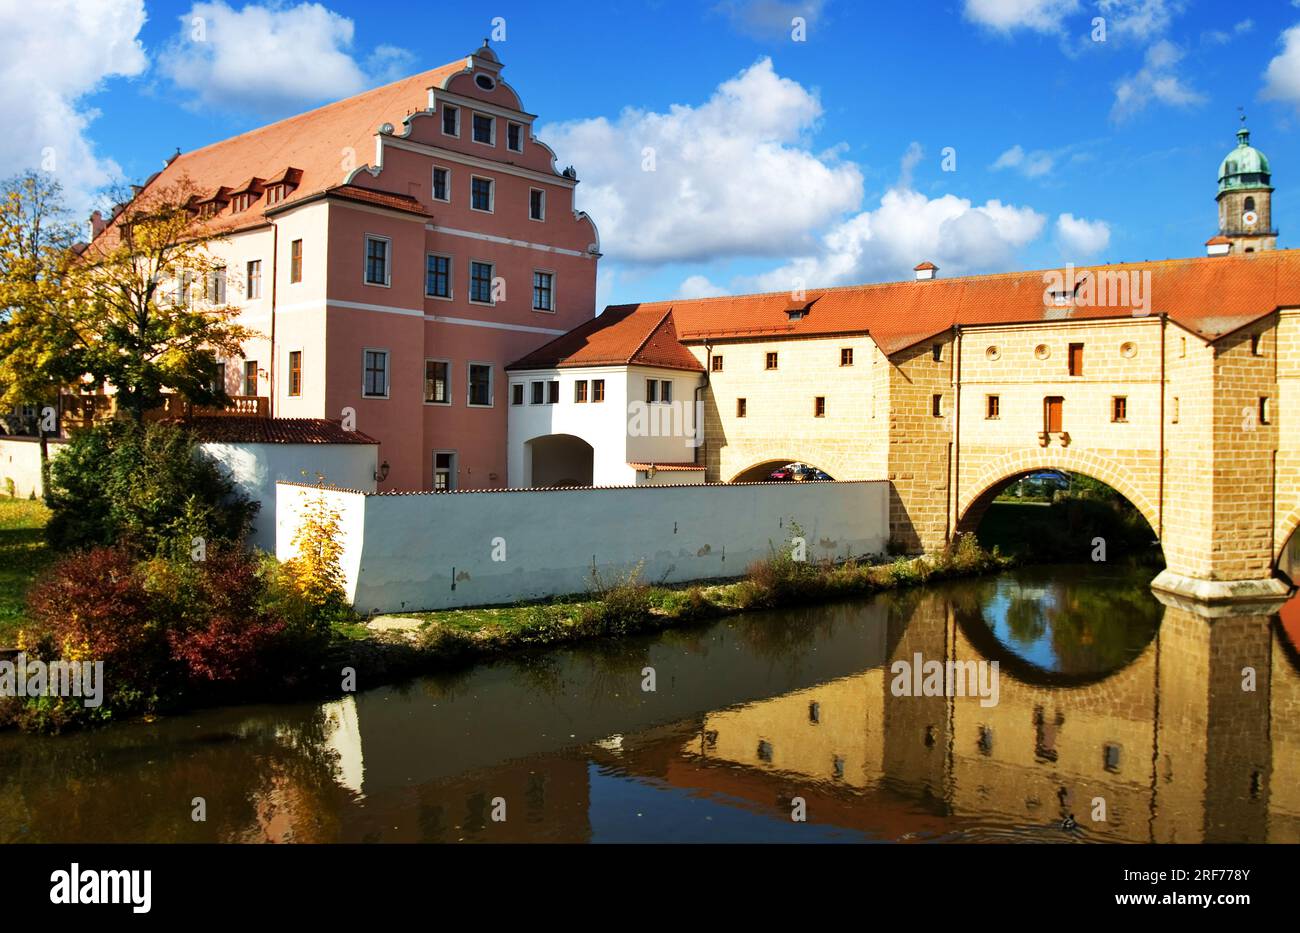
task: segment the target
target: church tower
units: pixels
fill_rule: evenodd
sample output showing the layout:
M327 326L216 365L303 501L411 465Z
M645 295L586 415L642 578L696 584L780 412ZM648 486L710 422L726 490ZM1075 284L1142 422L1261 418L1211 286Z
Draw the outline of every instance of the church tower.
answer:
M1276 249L1277 233L1272 226L1271 203L1272 188L1270 165L1265 155L1250 145L1250 132L1244 125L1237 133L1238 144L1221 162L1217 200L1219 207L1219 235L1210 241L1211 252L1246 253Z

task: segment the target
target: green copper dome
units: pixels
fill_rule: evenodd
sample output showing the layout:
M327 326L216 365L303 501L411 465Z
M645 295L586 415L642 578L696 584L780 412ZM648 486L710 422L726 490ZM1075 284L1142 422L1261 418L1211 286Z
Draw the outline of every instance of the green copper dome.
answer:
M1238 189L1271 188L1271 170L1267 157L1249 144L1250 131L1244 127L1237 132L1238 146L1228 154L1221 164L1219 172L1219 192Z

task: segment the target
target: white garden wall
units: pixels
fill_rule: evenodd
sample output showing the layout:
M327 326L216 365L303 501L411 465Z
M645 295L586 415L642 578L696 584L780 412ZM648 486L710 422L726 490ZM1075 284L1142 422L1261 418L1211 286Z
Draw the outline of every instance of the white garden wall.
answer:
M304 504L321 495L342 515L343 566L349 597L360 612L386 612L496 604L587 591L593 568L607 580L620 576L640 563L643 581L674 583L742 575L749 564L789 538L792 518L803 527L809 559L883 553L889 533L887 481L729 484L584 489L480 491L444 493L374 494L288 483L277 485L277 556L293 557L292 541Z
M29 498L33 493L38 498L42 496L39 439L33 438L12 436L0 439L0 495L9 495L9 480L13 481L15 498ZM61 451L64 442L56 438L50 438L47 443L51 459Z

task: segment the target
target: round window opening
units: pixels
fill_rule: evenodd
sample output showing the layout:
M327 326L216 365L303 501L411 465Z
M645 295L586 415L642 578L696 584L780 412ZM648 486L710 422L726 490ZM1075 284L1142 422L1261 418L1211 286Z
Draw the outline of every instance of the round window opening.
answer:
M1000 356L1000 349L996 346L989 346L986 351L986 357L990 360L997 360Z
M1037 359L1044 360L1050 357L1050 350L1048 346L1044 344L1040 344L1035 349L1034 354Z
M1121 355L1127 359L1133 359L1137 354L1137 348L1135 343L1131 342L1126 342L1121 345L1120 350Z
M491 76L484 74L479 74L475 76L475 83L482 89L488 91L494 90L496 85L494 80Z

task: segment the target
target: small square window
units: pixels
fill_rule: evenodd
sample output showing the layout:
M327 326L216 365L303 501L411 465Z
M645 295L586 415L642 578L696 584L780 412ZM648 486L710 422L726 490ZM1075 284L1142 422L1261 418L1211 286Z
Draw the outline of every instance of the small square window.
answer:
M543 382L539 381L530 382L531 404L536 405L540 405L544 403L544 395L545 391Z
M747 414L747 398L738 398L736 402L736 418L745 418Z
M990 727L982 724L979 728L979 736L977 746L981 754L987 756L991 755L993 748L993 733Z
M820 396L815 398L814 405L814 416L818 418L824 417L826 412L826 398Z
M646 403L656 403L658 400L658 393L659 381L654 379L646 380Z
M1120 423L1127 421L1127 398L1122 396L1117 396L1112 398L1112 422Z
M521 383L515 383L511 385L511 402L512 406L519 406L524 404L524 385Z
M451 105L444 105L442 113L442 131L445 135L454 136L459 136L459 108Z
M586 403L588 399L588 382L585 380L577 380L574 385L574 399L575 403Z
M478 177L471 177L471 209L482 212L493 212L493 183L490 179Z
M1266 425L1270 424L1271 414L1271 402L1269 397L1259 397L1259 424Z
M833 756L832 761L832 774L833 778L838 780L844 778L845 770L845 760L839 756Z
M592 402L595 403L603 402L605 399L605 380L602 379L592 380Z
M932 359L936 362L941 362L943 357L943 344L939 343L932 344Z
M432 404L450 404L451 400L450 383L450 362L441 360L425 360L424 402Z
M820 723L820 703L815 701L809 704L809 721L814 724Z
M932 417L942 417L943 413L943 398L942 394L932 394Z
M363 381L363 397L386 397L388 393L388 350L364 350Z
M445 202L450 200L450 173L447 168L439 167L433 167L433 178L432 195L434 199Z
M1000 396L996 395L988 395L986 398L986 420L996 420L1000 418Z
M720 355L712 355L711 359L710 366L712 372L723 372L723 357Z
M495 118L474 112L472 121L473 129L472 137L475 143L495 145Z
M301 396L302 380L302 351L289 351L289 375L288 396L293 397Z
M1121 749L1119 745L1111 743L1106 743L1103 748L1103 764L1106 771L1113 772L1118 772L1120 769L1121 757Z
M547 404L558 404L559 400L559 382L555 380L547 381Z
M778 352L767 352L765 356L765 369L770 371L771 370L778 370Z
M509 122L507 132L507 146L509 150L516 152L522 152L523 146L522 125L517 123Z
M667 404L672 403L672 389L673 385L670 380L661 380L659 398L660 402Z
M768 741L764 740L760 740L758 744L757 755L760 761L767 763L771 763L773 759L773 745Z
M842 348L840 352L840 366L853 366L854 354L853 348Z

